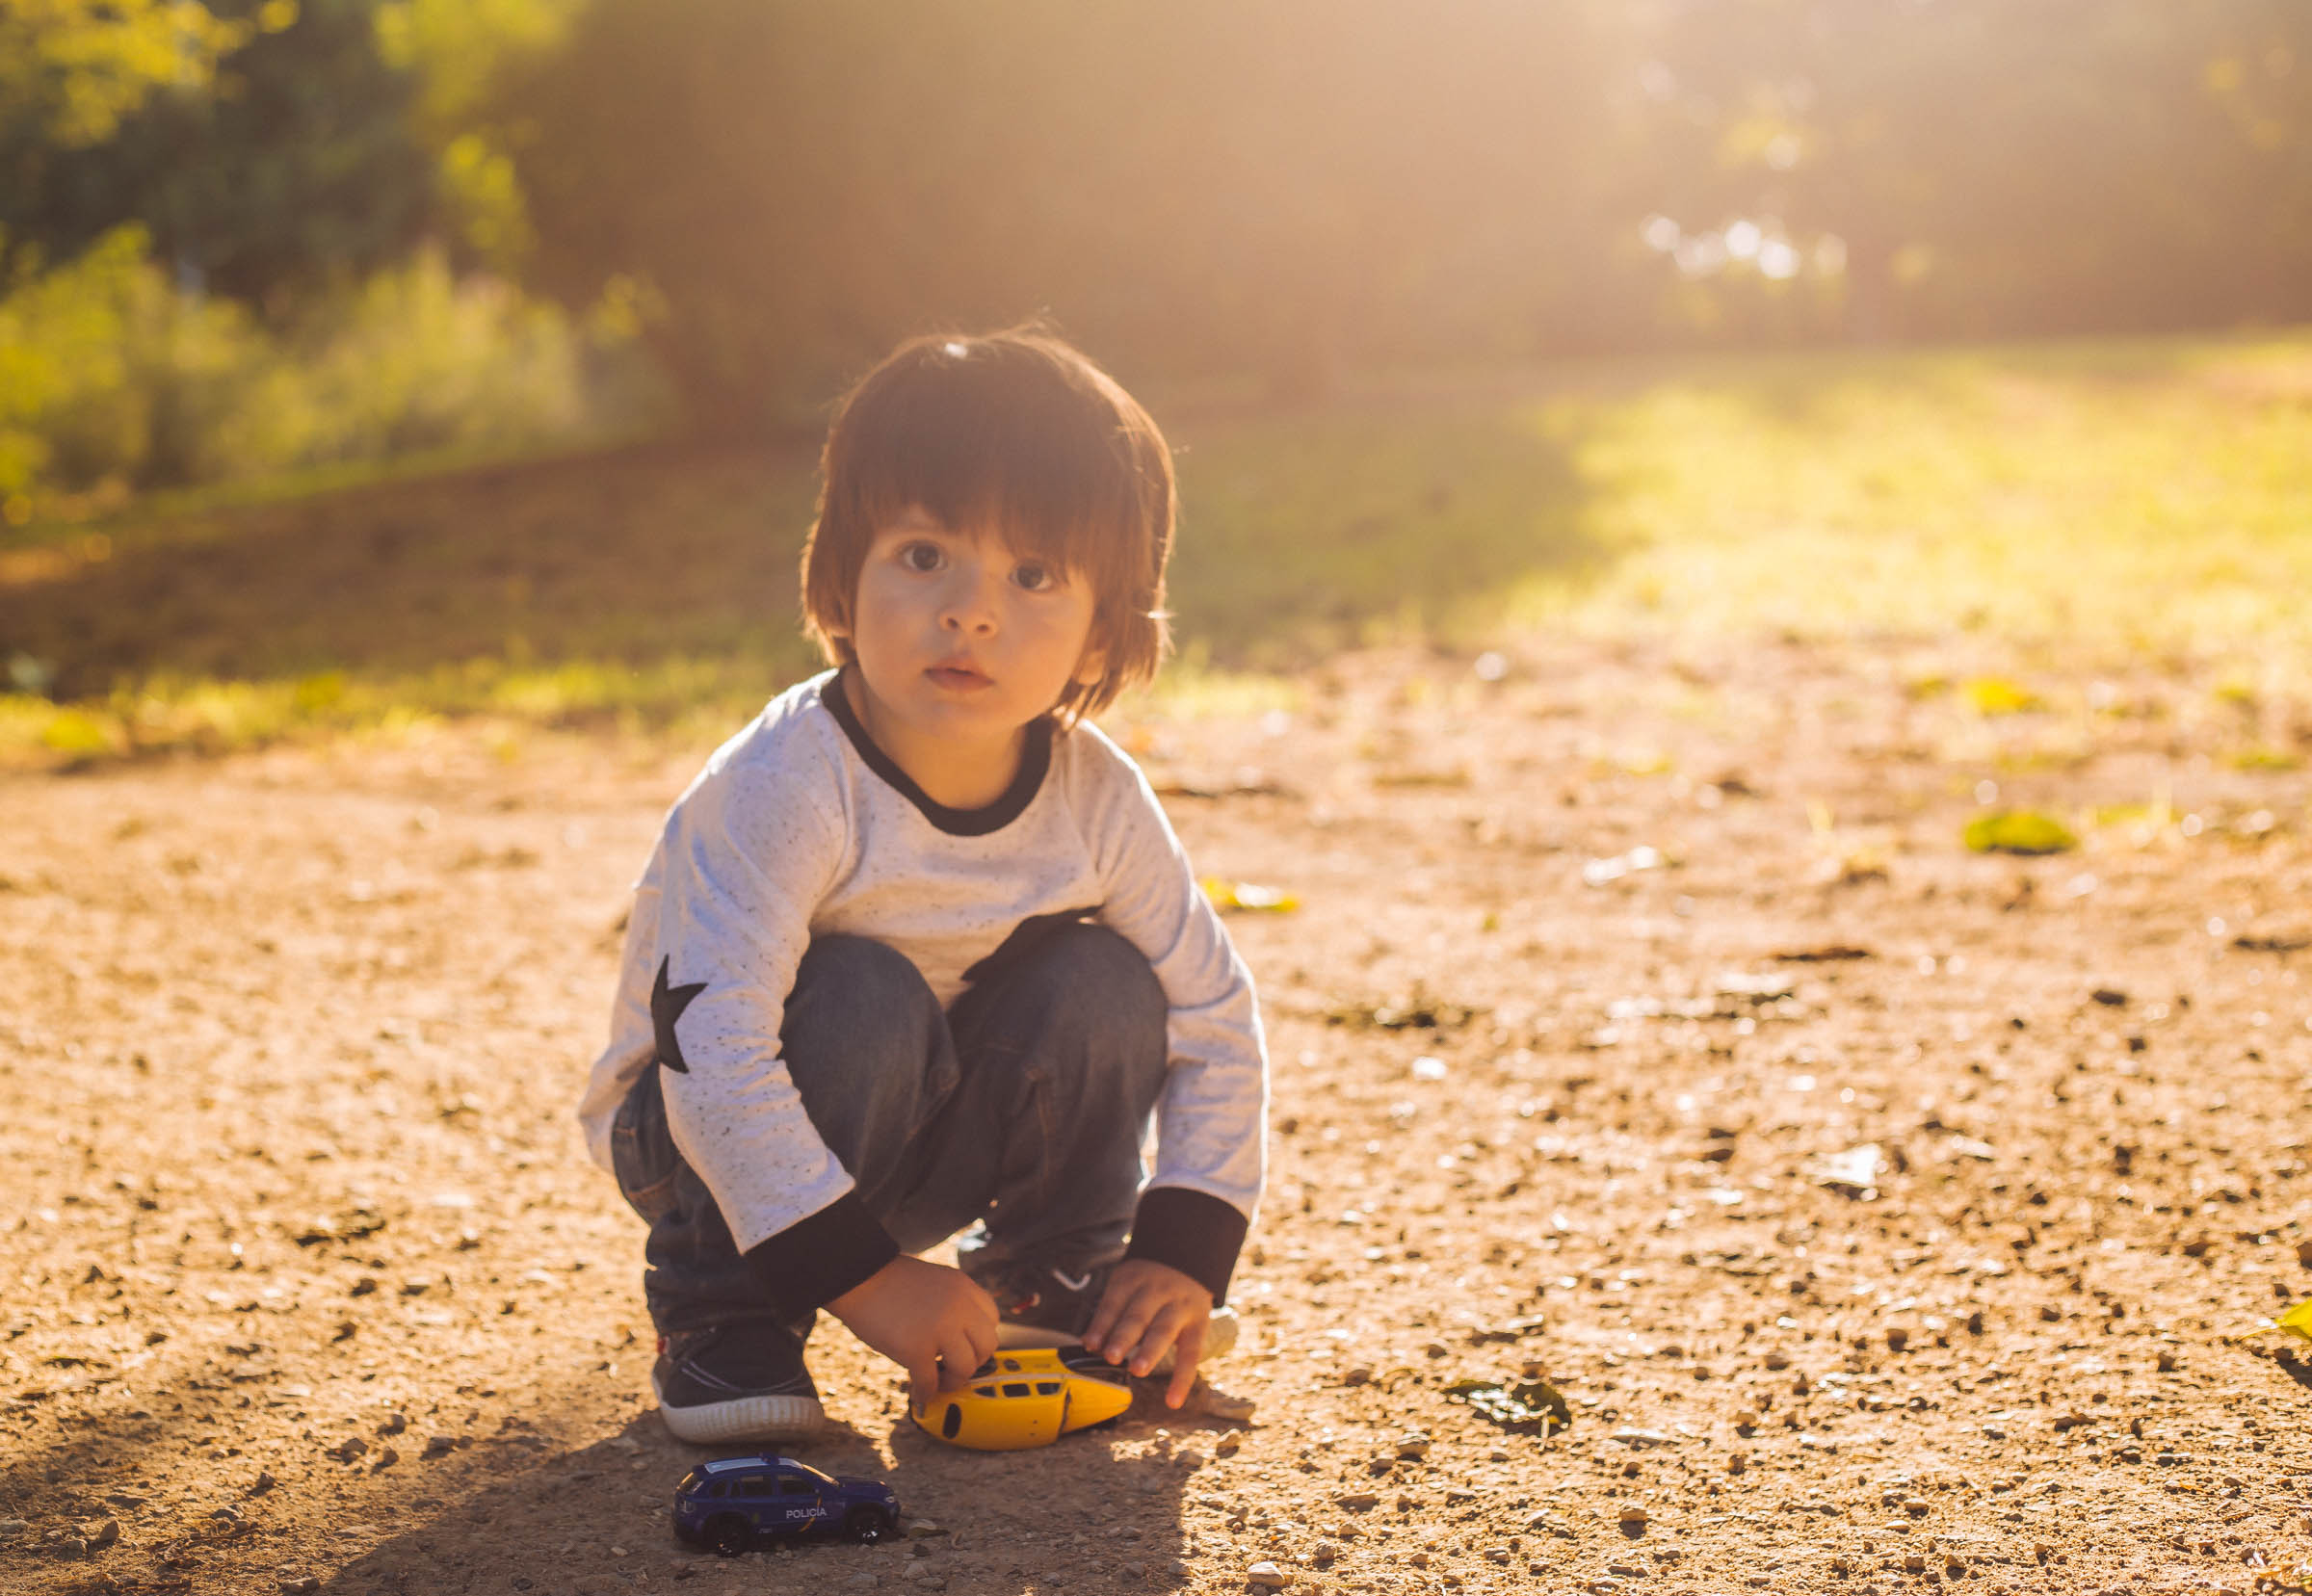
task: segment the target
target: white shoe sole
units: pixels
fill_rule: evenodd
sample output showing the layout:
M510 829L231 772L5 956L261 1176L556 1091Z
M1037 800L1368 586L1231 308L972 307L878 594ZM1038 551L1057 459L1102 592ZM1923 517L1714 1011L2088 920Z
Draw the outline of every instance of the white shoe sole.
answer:
M999 1348L1021 1349L1079 1346L1082 1338L1031 1324L1007 1322L999 1325ZM1227 1353L1238 1340L1239 1321L1233 1308L1223 1307L1215 1312L1208 1324L1200 1362L1209 1362ZM1154 1374L1169 1373L1172 1366L1172 1354L1169 1350L1150 1373Z
M736 1441L772 1440L811 1435L824 1426L826 1417L822 1404L814 1398L787 1395L761 1395L682 1408L669 1407L660 1391L655 1374L650 1381L663 1422L676 1438L691 1443L715 1444Z

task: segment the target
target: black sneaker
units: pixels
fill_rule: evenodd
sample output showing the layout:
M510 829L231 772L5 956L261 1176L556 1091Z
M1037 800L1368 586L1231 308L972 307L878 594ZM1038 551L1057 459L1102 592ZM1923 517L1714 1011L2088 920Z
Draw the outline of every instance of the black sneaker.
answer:
M959 1253L961 1269L994 1297L1000 1313L999 1347L1012 1348L1065 1347L1080 1344L1103 1295L1117 1261L1081 1267L1077 1270L1021 1260L993 1265L977 1262L977 1252L965 1250ZM1232 1308L1218 1308L1208 1323L1202 1356L1207 1361L1228 1351L1237 1340L1238 1321ZM1152 1373L1169 1373L1172 1360L1169 1351Z
M759 1321L661 1336L650 1383L665 1423L676 1439L696 1443L770 1440L809 1434L824 1426L824 1410L802 1358L803 1336L776 1322Z

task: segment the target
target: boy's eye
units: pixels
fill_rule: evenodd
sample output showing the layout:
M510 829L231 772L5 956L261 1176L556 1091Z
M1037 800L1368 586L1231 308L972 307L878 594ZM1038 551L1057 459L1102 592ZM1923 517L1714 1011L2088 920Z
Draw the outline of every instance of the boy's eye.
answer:
M1058 578L1047 566L1033 563L1025 563L1016 567L1013 574L1013 581L1025 590L1038 591L1044 590L1058 585Z
M929 572L938 569L943 562L943 553L935 543L918 541L906 544L900 552L900 559L906 567L920 572Z

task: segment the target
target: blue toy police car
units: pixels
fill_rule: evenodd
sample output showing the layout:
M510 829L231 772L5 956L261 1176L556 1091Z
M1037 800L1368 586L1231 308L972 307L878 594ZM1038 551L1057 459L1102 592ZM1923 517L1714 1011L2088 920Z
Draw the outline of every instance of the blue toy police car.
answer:
M896 1531L900 1508L895 1493L882 1481L860 1478L835 1478L790 1457L759 1454L711 1460L693 1469L676 1487L672 1518L674 1532L684 1543L708 1546L724 1557L736 1557L750 1549L760 1537L839 1536L864 1544L881 1541Z

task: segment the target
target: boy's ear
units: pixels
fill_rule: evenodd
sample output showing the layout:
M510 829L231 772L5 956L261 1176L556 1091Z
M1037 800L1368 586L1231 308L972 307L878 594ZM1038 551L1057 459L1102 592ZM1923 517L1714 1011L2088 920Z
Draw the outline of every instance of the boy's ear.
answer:
M1071 677L1072 682L1089 688L1100 681L1107 673L1107 649L1095 643L1088 643Z

